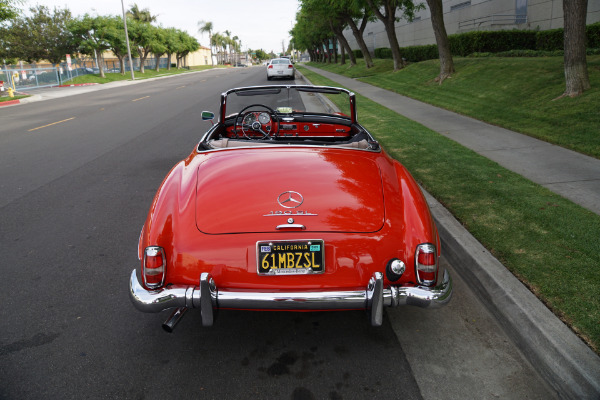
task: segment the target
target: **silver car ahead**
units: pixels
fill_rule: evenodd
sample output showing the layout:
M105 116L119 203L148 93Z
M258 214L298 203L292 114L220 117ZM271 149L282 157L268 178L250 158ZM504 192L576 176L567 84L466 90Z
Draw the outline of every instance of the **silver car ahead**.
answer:
M294 79L294 67L290 60L286 58L280 58L271 60L267 67L267 79L270 80L276 77L283 78Z

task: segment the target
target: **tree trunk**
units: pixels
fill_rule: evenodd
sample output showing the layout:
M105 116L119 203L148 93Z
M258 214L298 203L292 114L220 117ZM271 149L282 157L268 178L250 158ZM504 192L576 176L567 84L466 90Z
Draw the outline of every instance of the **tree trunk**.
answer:
M119 59L120 71L121 75L125 75L125 69L124 60L124 56L117 54L117 58Z
M341 49L341 59L340 63L341 65L345 65L346 61L346 52L344 46L341 46L340 51Z
M367 69L373 67L373 62L369 51L364 40L363 35L364 28L366 25L366 23L361 24L362 31L359 29L353 19L347 16L346 21L350 27L355 38L363 54ZM366 22L366 19L362 20Z
M440 74L436 79L440 84L453 73L455 72L452 55L450 50L450 46L443 18L443 7L442 0L427 0L427 3L430 9L431 15L431 21L438 49L440 64Z
M340 26L338 25L334 25L330 20L330 26L332 30L335 34L341 44L346 50L348 53L350 60L350 67L354 66L358 63L356 63L356 58L352 50L343 34L343 32Z
M576 97L591 87L587 70L586 49L586 28L587 0L563 0L564 22L564 65L566 88L563 96Z
M389 0L384 0L383 2L386 13L385 15L380 12L379 7L375 6L373 0L366 0L374 14L383 22L384 25L392 53L394 66L394 71L404 68L404 62L402 59L401 52L395 30L395 13L396 9Z
M338 55L337 46L337 42L334 37L333 41L333 45L334 63L337 64L338 62Z
M159 72L160 55L155 55L155 71L158 72Z
M97 55L97 62L99 70L99 74L100 78L106 78L104 71L104 65L103 54L101 51L101 53Z
M395 71L402 69L404 66L404 62L402 59L401 51L399 45L395 31L395 21L384 21L384 25L392 53L393 58L394 70Z

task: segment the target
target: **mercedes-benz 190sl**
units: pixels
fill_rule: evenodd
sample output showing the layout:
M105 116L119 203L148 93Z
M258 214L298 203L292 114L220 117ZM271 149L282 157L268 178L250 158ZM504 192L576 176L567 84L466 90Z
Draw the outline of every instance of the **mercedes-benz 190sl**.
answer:
M371 134L357 122L356 95L346 89L303 85L276 85L230 89L222 94L218 116L206 111L201 116L213 123L189 156L176 165L167 175L156 194L141 232L138 246L139 268L130 274L130 298L137 309L144 312L174 311L162 326L170 332L189 308L199 308L203 326L212 326L218 309L308 311L343 310L365 310L373 326L382 325L383 308L407 305L433 308L445 305L451 299L452 285L449 273L439 263L440 241L435 223L419 186L403 165L389 156Z

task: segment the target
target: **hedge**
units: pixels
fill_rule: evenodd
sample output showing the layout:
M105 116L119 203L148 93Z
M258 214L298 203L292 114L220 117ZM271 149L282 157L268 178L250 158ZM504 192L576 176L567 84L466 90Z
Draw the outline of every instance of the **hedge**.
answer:
M495 53L521 51L529 56L543 55L547 52L562 51L564 42L564 30L561 28L544 31L519 30L503 31L476 31L453 35L449 35L450 48L453 55L458 56L468 56L474 53ZM411 62L416 62L438 58L437 46L435 45L413 46L401 48L402 57ZM586 26L587 44L587 49L595 49L600 48L600 22ZM393 58L390 48L376 48L374 57L381 58Z

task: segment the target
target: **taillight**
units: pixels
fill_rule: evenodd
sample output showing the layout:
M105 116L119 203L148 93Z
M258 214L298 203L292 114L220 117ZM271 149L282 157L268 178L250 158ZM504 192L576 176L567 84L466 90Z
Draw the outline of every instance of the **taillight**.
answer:
M271 65L268 66L268 69L272 69L273 67L272 63Z
M144 252L143 269L142 274L144 281L146 287L150 289L161 287L164 283L166 268L166 259L163 247L153 246L148 246Z
M435 245L427 243L428 244L421 244L417 246L415 254L415 267L418 283L427 286L432 286L436 284L438 271L437 254Z
M290 64L288 65L288 69L291 68L293 68L293 66L294 65Z

